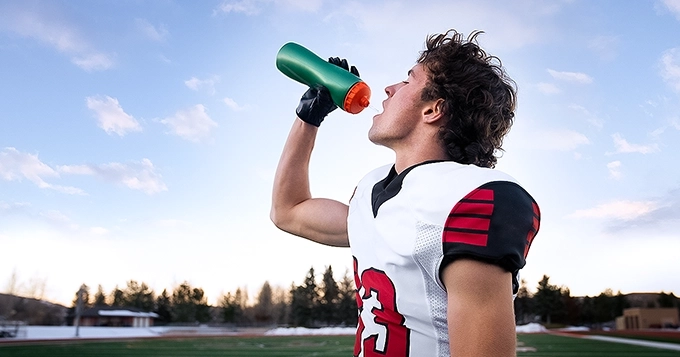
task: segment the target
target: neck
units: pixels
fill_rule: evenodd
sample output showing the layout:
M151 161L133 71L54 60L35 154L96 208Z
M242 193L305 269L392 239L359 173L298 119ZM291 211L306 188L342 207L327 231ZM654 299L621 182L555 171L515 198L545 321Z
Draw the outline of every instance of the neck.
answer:
M445 160L449 159L443 147L439 146L438 141L434 141L435 145L424 145L410 148L407 150L394 150L396 155L395 165L395 169L398 174L409 167L423 162L437 160Z

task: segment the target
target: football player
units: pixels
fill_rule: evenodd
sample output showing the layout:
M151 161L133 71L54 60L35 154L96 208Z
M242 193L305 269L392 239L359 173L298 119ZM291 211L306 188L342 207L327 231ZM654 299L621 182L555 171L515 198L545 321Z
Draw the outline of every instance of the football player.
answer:
M487 54L477 43L478 31L466 38L454 30L427 37L426 46L404 80L385 88L387 97L382 103L383 111L373 117L368 139L395 151L395 162L368 173L358 184L349 204L311 196L308 175L309 162L319 125L336 106L325 87L310 88L304 95L296 111L297 116L284 147L274 181L271 219L281 230L327 245L352 248L359 315L354 356L516 356L513 299L518 289L518 272L524 265L531 244L539 228L540 216L538 205L526 190L511 176L494 169L503 140L514 120L516 89L497 58ZM334 63L358 74L355 68L348 68L347 62L330 59Z

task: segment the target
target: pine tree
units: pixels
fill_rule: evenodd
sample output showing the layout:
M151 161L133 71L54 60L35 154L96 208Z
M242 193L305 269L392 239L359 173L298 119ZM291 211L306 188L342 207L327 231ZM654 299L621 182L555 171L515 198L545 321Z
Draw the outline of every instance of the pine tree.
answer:
M81 298L82 304L81 306L83 310L87 309L92 307L92 302L90 296L89 288L86 284L82 284L78 291L75 294L75 296L73 302L73 307L76 307L78 303L79 295L79 294L82 289L82 294Z
M516 324L524 324L528 323L532 321L532 313L534 309L532 296L528 289L526 280L522 279L520 283L520 287L518 291L517 295L514 301L514 305L515 315Z
M315 314L318 301L318 293L315 279L314 268L311 267L302 285L293 288L291 292L292 297L291 306L292 323L296 326L304 326L309 327L313 325L316 318Z
M171 299L166 289L164 289L161 294L157 297L155 305L155 313L159 314L158 323L161 324L166 324L172 322L172 312Z
M358 312L356 298L356 293L357 295L355 284L352 278L351 279L347 270L340 283L339 288L339 297L337 313L337 317L340 324L346 326L356 326L358 322Z
M562 293L560 288L549 283L549 276L544 275L538 286L537 291L534 295L534 299L536 306L536 311L547 324L551 324L553 316L564 312L564 306L561 297Z
M123 291L118 288L117 284L111 294L111 306L118 307L124 307L126 303L125 299L125 295Z
M223 323L236 323L241 313L241 309L240 305L235 296L229 292L221 297L219 305L221 309L221 315Z
M273 319L273 296L272 289L268 281L265 281L258 295L256 304L254 307L255 320L259 323L271 323Z
M329 265L323 275L321 288L322 294L319 299L318 310L319 311L318 318L319 320L328 325L335 325L339 323L339 320L337 316L338 305L340 298L340 292L337 284L333 276L332 267Z
M106 306L107 306L106 298L106 294L104 292L101 283L98 287L97 291L94 296L94 303L93 303L95 307Z
M143 281L140 285L136 280L131 280L127 282L127 286L124 292L123 299L125 303L125 306L137 308L144 311L151 311L154 306L154 293Z
M189 323L195 322L196 311L193 303L192 302L192 295L191 286L185 281L174 289L171 297L172 313L172 319L174 322Z
M616 312L615 299L613 293L611 289L607 289L595 297L593 301L595 314L595 322L600 324L614 320L617 317Z
M203 289L199 288L193 288L191 296L191 300L195 310L195 315L194 317L195 321L202 323L209 322L211 319L210 311L210 307L207 302Z

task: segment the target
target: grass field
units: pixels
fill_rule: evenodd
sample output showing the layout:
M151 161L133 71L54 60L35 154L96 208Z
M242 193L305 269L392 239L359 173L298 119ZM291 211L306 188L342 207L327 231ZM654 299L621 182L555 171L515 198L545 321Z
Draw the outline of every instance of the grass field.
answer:
M680 357L680 352L647 347L637 346L626 344L615 343L546 334L521 334L517 336L519 341L524 347L532 347L537 350L534 352L520 352L517 356L550 357L564 357L568 356L591 357Z
M261 357L278 356L305 357L303 356L348 357L352 355L354 336L263 336L259 337L211 337L199 338L143 339L108 341L34 343L22 346L0 345L0 357L42 357L46 356L65 357L107 356L116 357L130 356L205 357L213 356L240 357L256 356ZM680 352L644 347L544 334L520 334L518 337L521 347L532 347L537 350L531 352L519 352L517 356L546 357L669 357L673 356L680 357Z
M261 336L259 337L215 337L172 339L138 339L113 342L109 341L83 342L78 343L68 342L54 344L15 346L6 346L0 345L0 356L7 357L44 357L48 356L61 357L109 356L122 357L152 356L183 357L222 357L251 356L255 357L284 356L298 357L309 356L340 357L352 356L354 336Z

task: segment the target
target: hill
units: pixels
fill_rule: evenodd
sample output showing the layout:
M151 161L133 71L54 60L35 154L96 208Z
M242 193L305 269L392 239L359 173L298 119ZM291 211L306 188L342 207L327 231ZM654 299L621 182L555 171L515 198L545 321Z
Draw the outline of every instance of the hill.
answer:
M22 321L30 325L61 325L65 324L68 308L62 305L52 303L47 301L0 293L0 319L9 320Z

